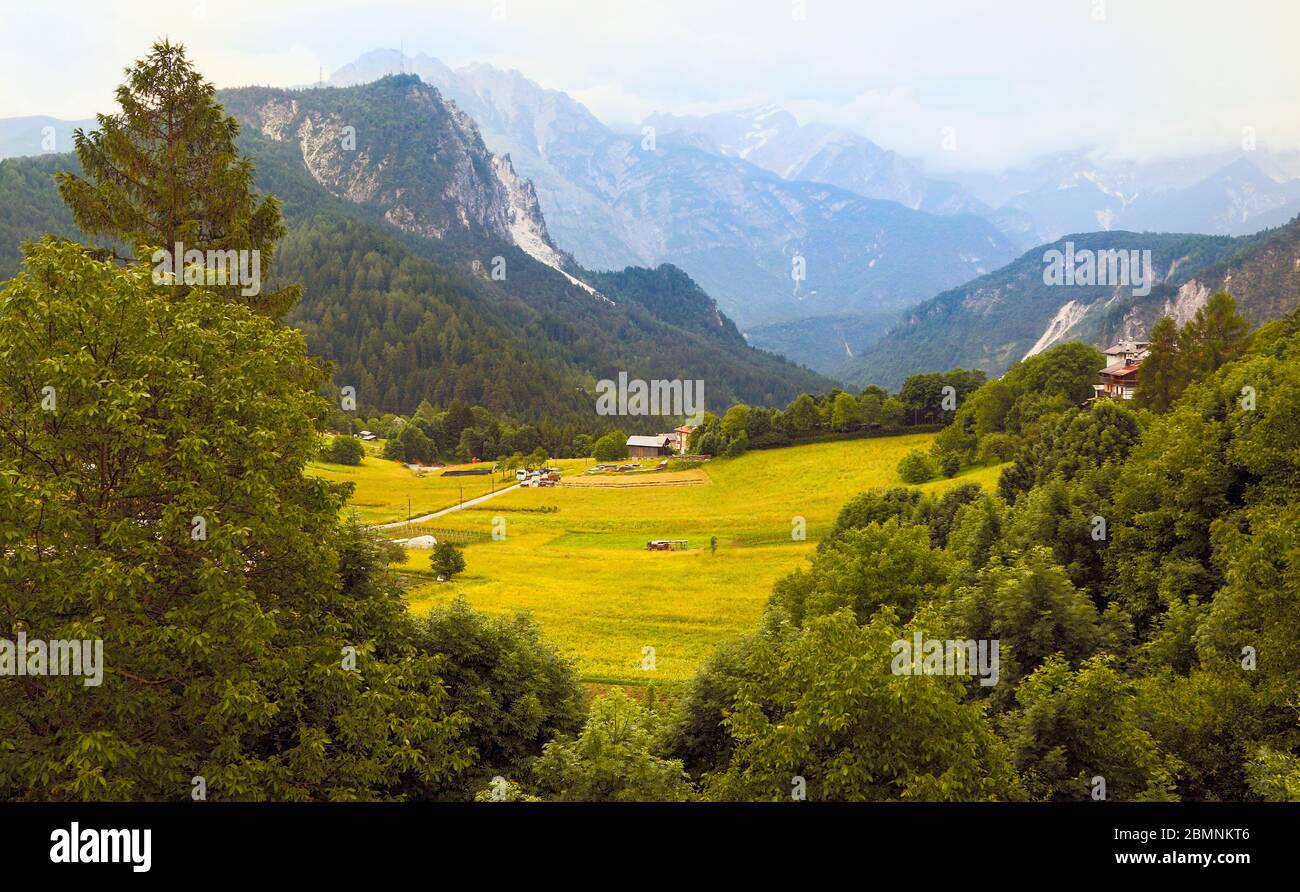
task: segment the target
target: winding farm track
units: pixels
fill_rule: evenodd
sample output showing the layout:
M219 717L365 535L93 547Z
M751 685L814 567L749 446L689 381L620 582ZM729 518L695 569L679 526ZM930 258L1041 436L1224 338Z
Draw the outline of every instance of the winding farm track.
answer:
M394 528L413 524L422 523L483 502L518 488L521 484L517 483L502 489L477 497L438 511L413 518L375 525L374 529L383 529Z

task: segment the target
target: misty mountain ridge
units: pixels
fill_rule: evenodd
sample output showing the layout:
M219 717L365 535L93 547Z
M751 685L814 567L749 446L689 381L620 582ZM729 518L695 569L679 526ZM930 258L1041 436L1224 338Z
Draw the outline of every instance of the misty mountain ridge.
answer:
M1241 235L1283 223L1300 210L1300 155L1259 150L1144 162L1112 161L1094 150L1061 153L996 174L956 172L933 178L919 164L852 131L816 122L803 124L777 104L701 116L655 113L630 130L609 127L564 92L542 88L523 74L477 63L455 69L424 53L409 58L394 50L375 50L334 73L331 83L362 83L392 71L414 72L440 89L477 121L490 148L510 155L520 174L532 180L556 244L590 269L671 262L690 273L736 319L752 343L828 372L864 349L912 304L1007 264L1020 252L1071 233L1127 229ZM885 206L856 205L845 193L918 211L924 218L900 217ZM807 260L808 280L793 284L790 263L797 254ZM916 223L928 217L951 220L945 231ZM648 126L657 151L642 151ZM971 217L987 225L981 241Z
M922 301L1000 270L1027 247L1058 242L1068 233L1185 232L1239 236L1284 224L1300 211L1300 154L1255 149L1141 162L1109 160L1096 150L1060 153L995 174L955 172L932 178L914 161L844 128L799 120L776 104L703 116L652 115L629 131L608 126L564 92L543 88L520 73L477 62L454 69L431 56L375 49L333 73L331 84L367 84L396 72L420 78L439 100L422 100L446 119L427 134L387 133L403 162L377 178L375 160L339 149L344 127L370 128L365 107L354 105L313 112L310 96L331 90L298 89L286 106L261 109L246 121L269 141L307 127L300 162L333 195L378 211L378 221L420 241L440 241L480 279L490 279L491 271L469 246L491 242L515 247L596 302L620 300L604 292L592 270L656 269L666 263L680 268L703 299L683 317L721 332L740 327L749 343L822 371L858 377L872 343ZM52 131L57 148L69 148L71 128L94 123L27 118L0 120L0 154L42 154ZM453 163L423 171L416 160L430 154ZM1056 322L1063 326L1084 304L1078 302Z
M672 263L690 274L742 325L833 313L899 310L937 290L998 267L1014 256L1018 248L985 220L967 215L942 217L824 183L786 179L745 159L720 153L705 143L656 134L652 141L611 129L565 93L544 89L520 74L477 63L454 70L429 56L405 57L393 50L370 52L334 74L331 84L362 83L397 69L412 72L431 83L479 123L486 143L495 152L509 154L518 172L532 180L555 241L588 269ZM794 278L795 258L803 258L806 279Z

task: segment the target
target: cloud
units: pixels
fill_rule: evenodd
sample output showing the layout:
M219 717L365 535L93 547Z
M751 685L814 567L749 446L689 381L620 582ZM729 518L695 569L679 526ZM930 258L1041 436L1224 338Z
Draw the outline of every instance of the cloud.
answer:
M429 53L454 66L477 60L520 70L543 85L569 92L607 121L635 121L654 111L700 113L772 103L784 105L802 119L843 125L940 170L961 167L995 168L1036 154L1093 145L1131 156L1177 155L1236 144L1245 125L1273 148L1300 146L1300 119L1292 110L1300 76L1300 57L1290 44L1300 24L1300 6L1246 1L1226 7L1216 0L1147 0L1141 3L1089 0L978 0L960 5L936 0L871 5L853 0L670 0L609 3L598 0L554 0L545 4L511 0L368 0L363 4L341 0L190 0L115 4L69 0L12 13L0 42L0 117L41 113L76 119L112 107L112 88L154 35L185 41L205 74L220 86L305 84L377 46ZM948 126L957 134L957 151L945 151L938 136Z

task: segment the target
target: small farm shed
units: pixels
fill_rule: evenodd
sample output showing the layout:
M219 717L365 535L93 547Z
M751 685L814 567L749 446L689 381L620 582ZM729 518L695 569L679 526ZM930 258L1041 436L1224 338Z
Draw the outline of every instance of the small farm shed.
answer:
M653 458L673 454L668 437L664 435L646 436L633 435L629 437L626 444L631 458Z

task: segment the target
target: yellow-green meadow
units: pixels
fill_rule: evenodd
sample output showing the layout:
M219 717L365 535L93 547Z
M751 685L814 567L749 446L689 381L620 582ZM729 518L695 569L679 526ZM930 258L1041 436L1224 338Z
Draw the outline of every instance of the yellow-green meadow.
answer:
M409 606L418 613L463 595L474 608L489 612L531 611L549 640L574 662L583 681L631 684L685 682L721 641L753 631L775 581L803 563L849 497L868 488L901 485L895 466L910 448L928 448L933 434L914 434L754 451L734 459L717 459L685 471L580 477L592 460L557 460L566 477L559 487L517 489L432 521L437 527L505 537L465 545L466 572L445 583L414 577ZM456 503L458 483L465 482L465 499L489 491L488 478L421 477L395 463L369 458L348 478L333 464L318 467L332 479L353 479L358 486L353 502L367 523L404 518L408 491L419 514ZM936 492L969 480L992 488L1000 468L989 466L922 486ZM645 544L654 539L686 539L686 550L646 551ZM430 552L411 548L405 569L427 571ZM496 489L512 484L496 476Z

